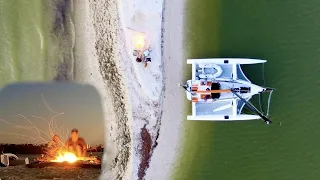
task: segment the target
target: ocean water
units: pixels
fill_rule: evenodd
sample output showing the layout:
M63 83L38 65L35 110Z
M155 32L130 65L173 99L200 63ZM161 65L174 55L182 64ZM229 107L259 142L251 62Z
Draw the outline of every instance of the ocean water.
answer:
M268 180L273 179L280 180L291 179L289 180L320 179L320 145L318 140L320 124L319 119L320 115L318 99L320 98L319 90L320 44L320 25L319 21L320 13L320 1L316 0L301 1L297 0L283 1L269 0L188 0L187 7L186 30L185 34L186 42L186 54L188 58L225 57L265 58L269 61L265 65L265 79L266 85L277 89L272 95L270 117L275 122L268 126L261 121L235 122L226 123L200 122L185 122L184 144L182 146L183 151L178 162L177 161L173 179L182 180L194 179L199 180L209 180L213 179L224 180ZM244 70L249 79L258 84L263 85L261 66L244 66ZM185 101L189 108L185 115L190 114L190 102Z
M25 81L44 81L70 79L72 75L74 31L72 24L72 1L68 0L0 0L0 88L9 83Z

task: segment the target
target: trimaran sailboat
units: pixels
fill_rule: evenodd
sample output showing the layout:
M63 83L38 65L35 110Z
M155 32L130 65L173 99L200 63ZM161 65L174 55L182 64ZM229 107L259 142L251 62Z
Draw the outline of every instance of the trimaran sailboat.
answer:
M265 63L267 60L253 59L229 58L211 58L209 59L188 59L187 63L192 65L192 79L187 81L187 83L183 86L186 91L188 100L192 101L192 115L187 116L188 120L222 121L252 120L259 119L264 120L268 125L272 121L268 118L271 96L274 89L259 86L252 83L244 74L240 66L246 64L252 64ZM267 114L265 115L248 101L256 94L260 94L270 92L268 100ZM242 113L242 110L245 105L253 114L246 114Z

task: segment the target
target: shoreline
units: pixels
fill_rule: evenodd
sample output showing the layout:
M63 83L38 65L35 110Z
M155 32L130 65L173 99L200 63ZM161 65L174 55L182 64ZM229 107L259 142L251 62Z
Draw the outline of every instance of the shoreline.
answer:
M163 55L162 60L164 64L164 81L165 87L163 105L163 114L161 120L160 134L158 140L158 145L154 152L150 163L150 167L147 171L146 179L171 179L175 169L175 164L179 157L180 150L179 149L183 143L182 139L183 135L183 121L185 118L184 106L185 92L177 85L184 82L184 71L186 64L184 59L183 40L184 23L183 20L184 16L185 0L173 1L164 0L162 34Z

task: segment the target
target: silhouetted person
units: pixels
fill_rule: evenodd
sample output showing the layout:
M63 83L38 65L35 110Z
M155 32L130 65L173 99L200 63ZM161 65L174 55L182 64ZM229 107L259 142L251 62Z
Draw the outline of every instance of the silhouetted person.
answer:
M78 157L85 157L87 152L87 145L84 139L80 137L79 136L78 131L77 129L73 129L71 132L71 136L66 142L66 146L68 150L68 151L72 152Z
M54 135L51 141L48 143L47 148L47 153L49 156L53 156L57 155L58 151L61 150L62 146L61 147L60 137L58 135Z

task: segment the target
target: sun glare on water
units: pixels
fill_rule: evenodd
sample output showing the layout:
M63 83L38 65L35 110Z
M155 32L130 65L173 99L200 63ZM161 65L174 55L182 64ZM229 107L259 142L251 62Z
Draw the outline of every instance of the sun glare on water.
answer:
M69 152L65 152L67 153L59 154L59 155L54 162L66 162L73 163L77 161L78 160L76 156L75 155L75 154Z

